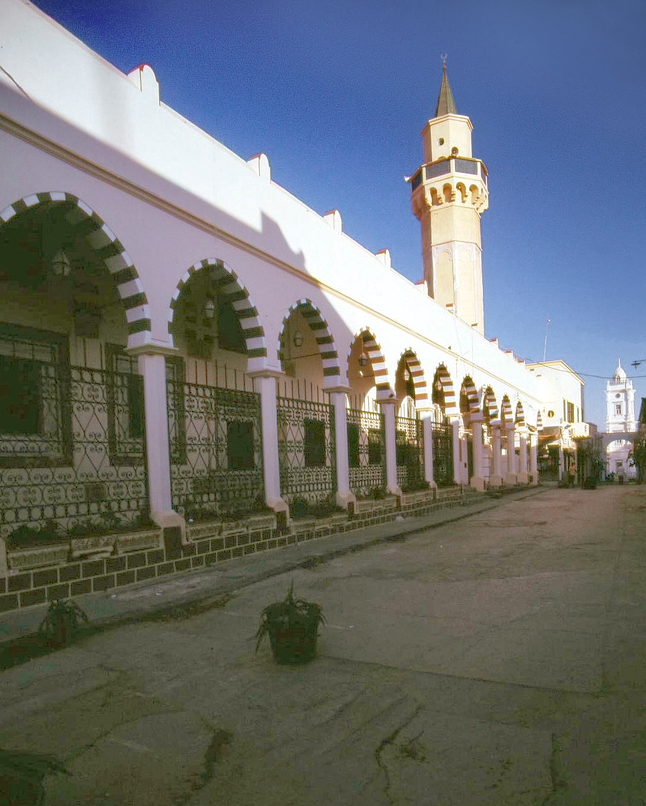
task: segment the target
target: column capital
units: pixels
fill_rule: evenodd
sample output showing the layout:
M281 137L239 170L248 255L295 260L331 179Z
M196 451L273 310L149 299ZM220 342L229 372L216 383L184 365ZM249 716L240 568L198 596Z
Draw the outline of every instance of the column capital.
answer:
M125 348L125 352L129 355L135 357L142 355L151 355L174 356L179 355L179 349L167 343L157 342L147 342L149 343L140 344Z
M380 405L389 406L393 406L399 403L399 401L393 393L393 397L383 398L377 398L377 403Z
M285 373L281 370L270 367L248 371L244 374L253 379L258 378L275 378L277 379L285 376Z
M330 394L339 393L343 393L348 394L351 390L349 384L336 384L338 385L323 388L323 392Z
M277 373L282 376L284 374L282 370L281 363L278 361L272 361L265 356L257 356L248 358L246 371L248 375L254 372L263 372L267 371Z

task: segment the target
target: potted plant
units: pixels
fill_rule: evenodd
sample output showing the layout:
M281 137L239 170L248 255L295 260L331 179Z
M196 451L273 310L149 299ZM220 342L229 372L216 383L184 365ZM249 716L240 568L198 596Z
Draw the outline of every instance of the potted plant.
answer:
M315 658L319 624L325 621L320 605L293 597L293 581L285 600L269 604L262 612L256 637L257 639L256 652L264 636L268 635L275 660L280 664L304 664Z
M88 618L84 611L72 600L56 599L51 601L46 615L38 629L38 635L46 641L52 647L65 647L73 641L78 631L80 622L88 623Z
M5 796L3 802L17 806L21 804L25 806L37 806L45 803L46 791L43 780L48 773L55 772L61 772L70 775L63 763L53 756L28 752L22 752L0 748L0 794Z

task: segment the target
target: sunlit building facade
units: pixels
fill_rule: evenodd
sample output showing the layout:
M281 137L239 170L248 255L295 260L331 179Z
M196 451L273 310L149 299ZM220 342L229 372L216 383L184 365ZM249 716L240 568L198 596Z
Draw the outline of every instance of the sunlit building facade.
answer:
M241 158L165 105L153 68L145 65L123 75L39 10L21 0L2 0L0 99L0 538L22 527L81 532L90 523L133 525L151 521L188 539L186 524L209 515L231 517L265 507L288 524L296 510L326 501L351 511L361 500L468 485L478 490L538 482L537 451L542 403L540 385L522 361L485 337L480 219L488 204L487 167L472 155L470 118L457 113L445 71L435 114L423 130L424 162L410 178L413 210L421 224L424 280L415 285L394 269L387 250L374 255L344 233L340 211L319 215L273 181L269 157Z

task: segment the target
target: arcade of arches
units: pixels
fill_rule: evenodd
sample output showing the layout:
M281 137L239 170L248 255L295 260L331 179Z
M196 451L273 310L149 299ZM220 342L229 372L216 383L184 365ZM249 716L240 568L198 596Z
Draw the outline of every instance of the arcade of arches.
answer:
M136 338L150 327L148 300L135 267L119 241L84 203L66 194L43 194L30 204L15 204L0 233L0 416L1 535L6 537L17 528L50 525L79 532L96 523L134 525L156 512L174 510L185 518L249 511L266 506L284 512L299 498L311 503L331 498L345 508L357 498L468 483L478 489L537 481L535 430L525 424L522 404L504 395L499 401L491 385L479 390L469 375L456 383L443 363L429 377L412 347L399 356L391 376L390 359L368 327L354 336L342 370L335 335L320 307L307 298L294 302L280 323L277 355L280 371L254 370L254 362L267 356L266 325L240 278L221 261L208 259L191 266L178 280L168 306L172 346L154 349Z

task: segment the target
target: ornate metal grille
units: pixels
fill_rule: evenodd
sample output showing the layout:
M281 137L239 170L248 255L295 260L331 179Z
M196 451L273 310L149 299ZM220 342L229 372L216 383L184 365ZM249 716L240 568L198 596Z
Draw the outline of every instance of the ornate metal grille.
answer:
M115 513L124 523L148 516L148 505L143 408L134 408L136 400L141 401L138 390L139 376L29 360L20 370L29 373L31 404L37 412L30 417L13 417L3 410L0 425L0 527L6 536L21 524L38 527L48 520L57 520L65 529L80 523L100 522L101 516Z
M398 484L402 489L421 484L424 479L423 428L421 420L402 417L396 417L396 443L397 465L397 476Z
M453 456L453 430L450 425L442 424L433 424L433 457L434 479L438 487L451 486L454 484Z
M367 412L356 409L347 409L349 466L350 488L354 494L360 497L365 497L373 490L377 488L384 488L386 483L386 466L385 429L383 414L375 412Z
M282 494L291 502L296 497L303 497L311 504L322 500L336 491L336 467L334 441L334 426L333 407L329 404L317 402L282 398L278 397L277 402L281 488Z
M171 463L171 487L173 506L187 515L218 514L249 511L264 501L264 487L262 466L261 419L260 396L253 392L237 391L169 380L167 384Z

